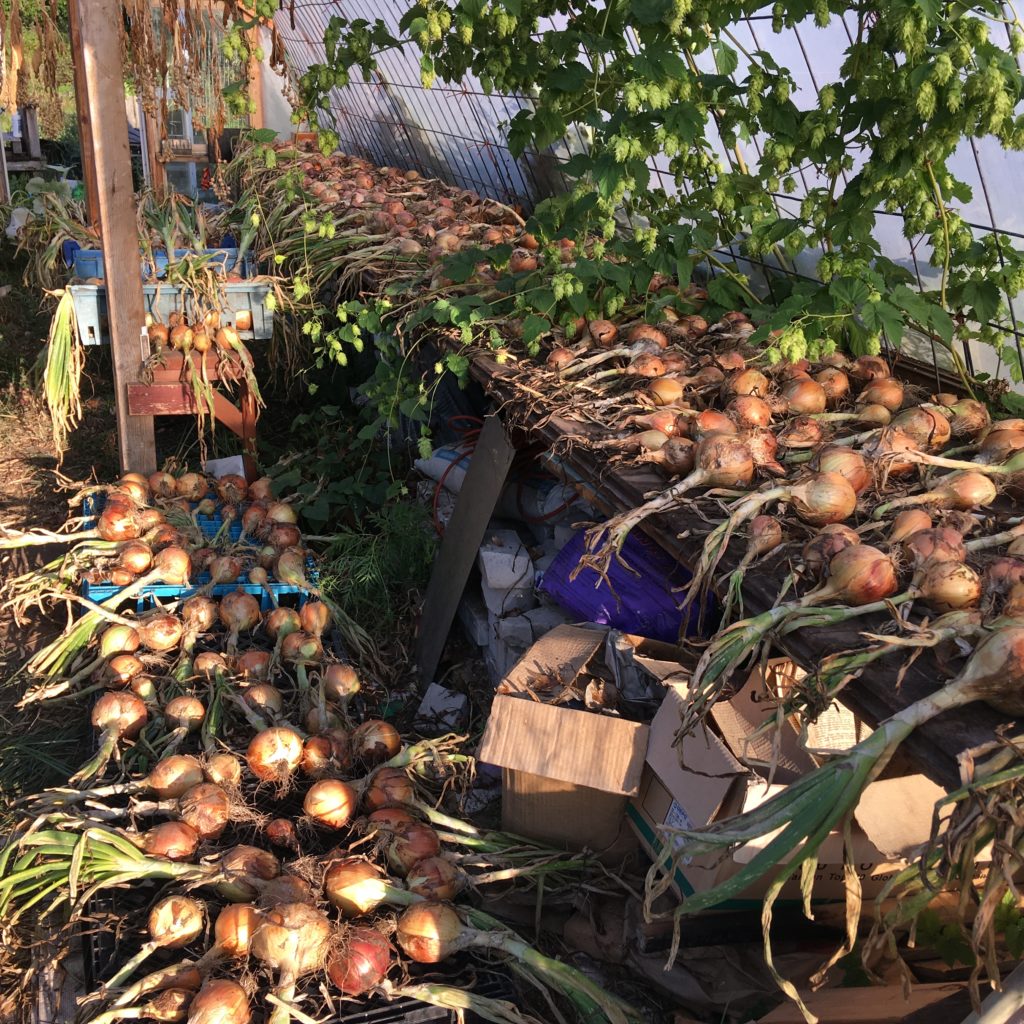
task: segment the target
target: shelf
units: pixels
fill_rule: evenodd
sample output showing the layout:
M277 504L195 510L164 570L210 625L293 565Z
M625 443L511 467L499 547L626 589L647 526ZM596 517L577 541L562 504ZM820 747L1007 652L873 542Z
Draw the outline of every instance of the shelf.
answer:
M485 355L474 356L470 373L497 402L507 426L534 441L541 441L556 454L548 460L549 468L579 490L588 501L608 516L641 505L645 493L665 489L666 477L654 468L610 466L607 456L582 445L567 443L567 437L587 434L586 424L525 408L522 394L506 379L509 372ZM930 779L949 789L961 784L956 757L963 750L992 741L997 728L1008 720L984 704L978 703L942 715L913 732L901 748ZM903 660L898 657L880 660L842 692L841 701L872 726L936 689L936 680L941 675L931 652L924 652L906 673L899 687L896 682ZM802 631L787 637L776 646L806 670L813 670L822 657L838 651L865 646L860 631L880 628L885 620L878 615L862 617L844 626ZM696 513L683 510L650 518L640 528L683 565L695 563L711 525ZM754 616L773 605L781 579L789 570L788 563L777 558L765 568L755 567L746 573L743 589L745 614ZM720 564L719 575L735 568L742 554L742 543L733 543Z

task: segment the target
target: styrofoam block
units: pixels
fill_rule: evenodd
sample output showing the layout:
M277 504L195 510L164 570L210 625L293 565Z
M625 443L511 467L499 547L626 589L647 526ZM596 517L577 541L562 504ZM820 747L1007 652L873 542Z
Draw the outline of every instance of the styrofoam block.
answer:
M556 607L546 606L540 606L525 613L523 617L528 620L532 628L534 640L538 639L558 626L564 624L569 621L568 616Z
M558 552L572 539L576 532L571 526L563 524L559 524L554 527L554 541Z
M538 600L532 587L501 589L492 588L483 581L481 589L484 602L489 612L498 616L525 611L536 606Z
M550 553L542 556L534 561L535 576L539 576L546 572L556 557L556 553Z
M480 594L474 591L467 590L460 601L457 612L459 620L471 642L482 647L487 645L490 633L487 609Z
M436 683L430 683L416 712L415 728L424 735L437 735L461 729L468 717L469 701L466 695L446 688Z
M527 588L532 587L534 580L534 569L528 553L517 533L511 530L498 530L488 534L478 553L478 563L486 585L495 589Z
M498 618L496 622L496 631L498 638L510 646L527 647L533 642L533 629L530 621L525 615L515 615Z

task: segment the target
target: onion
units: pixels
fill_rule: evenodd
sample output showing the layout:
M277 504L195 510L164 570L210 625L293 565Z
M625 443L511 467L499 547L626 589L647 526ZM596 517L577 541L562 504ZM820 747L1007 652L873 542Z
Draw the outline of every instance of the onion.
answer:
M266 825L265 832L270 842L277 846L289 849L295 852L299 851L298 836L294 825L290 819L284 818L274 818Z
M175 486L177 495L186 499L191 502L198 502L206 495L209 489L208 481L201 474L187 473L177 479Z
M160 824L138 835L134 840L139 847L150 856L161 857L176 862L189 862L196 855L200 842L199 833L190 825L183 822L169 821Z
M744 395L762 397L767 396L770 390L770 382L765 375L754 369L748 368L733 373L728 376L722 387L723 397L731 397Z
M270 502L273 498L273 481L268 477L264 476L254 481L248 485L248 497L251 502Z
M576 358L576 354L570 349L560 346L552 349L546 360L546 364L549 368L557 371L563 369L571 363Z
M454 900L465 886L466 879L462 872L449 860L442 856L428 856L417 862L409 868L406 878L406 885L410 892L429 900Z
M285 903L262 913L252 938L251 950L256 957L279 975L275 994L286 1006L276 1006L268 1019L269 1024L288 1024L290 1013L287 1007L294 1001L296 984L299 978L322 969L327 954L331 937L331 925L323 913L307 903Z
M228 674L230 666L224 656L216 652L202 652L194 658L193 669L196 674L207 679L213 679L218 674Z
M248 483L242 476L235 474L229 474L219 478L215 482L215 489L220 500L225 503L235 505L240 504L248 495Z
M273 562L276 568L276 560L277 552L283 549L297 547L301 541L301 534L297 526L289 524L278 523L271 525L267 533L267 539L274 552ZM283 579L279 573L277 579Z
M398 754L401 748L401 739L396 729L391 724L381 720L370 719L358 726L351 734L352 753L356 759L367 764L376 764L390 759Z
M163 612L154 612L146 615L139 620L135 628L142 645L151 651L160 652L168 651L178 646L184 633L184 626L181 620L174 616Z
M273 524L296 525L298 522L298 516L296 510L288 502L280 501L273 501L267 507L267 518L268 522Z
M1013 557L1002 557L994 560L986 566L983 577L982 590L982 595L987 604L991 604L995 599L1007 593L1014 587L1024 581L1024 561Z
M221 909L214 924L214 947L202 959L204 965L224 957L237 958L246 957L250 952L252 937L259 920L258 911L248 903L230 903Z
M823 449L817 459L820 472L839 474L848 482L858 496L862 494L873 482L873 474L871 466L861 453L844 446L836 446Z
M981 473L970 471L959 471L940 479L935 487L929 491L893 500L877 507L873 513L873 518L880 518L893 508L914 505L932 505L949 510L966 511L992 504L998 495L998 489L989 477Z
M852 529L842 524L833 524L825 527L805 545L802 551L802 559L806 568L813 574L820 574L835 555L846 548L860 543L860 536Z
M383 871L376 865L360 857L345 856L331 864L324 876L324 893L330 903L341 911L342 915L348 919L370 913L388 899L389 884Z
M360 682L358 674L353 666L341 663L331 663L325 667L323 671L322 682L325 698L330 701L339 704L343 709L347 707L351 700L360 691Z
M418 821L413 821L394 830L387 848L387 858L393 870L403 878L415 863L423 858L436 856L441 850L440 838L432 827Z
M605 349L610 348L614 345L618 335L618 329L612 322L602 319L590 320L587 326L589 335L598 346Z
M786 426L777 436L779 445L789 449L801 449L814 448L821 444L823 436L821 425L814 419L806 416L800 416L789 422Z
M377 929L366 927L350 927L342 934L340 947L334 950L327 963L327 974L333 984L344 994L351 997L363 996L383 981L391 965L392 948L387 939Z
M224 595L220 602L219 613L221 622L229 631L226 646L229 651L234 651L237 646L239 632L252 630L259 624L261 617L260 605L254 596L239 589Z
M255 649L246 651L235 660L235 673L245 681L265 681L269 676L271 665L271 656L270 652Z
M963 399L956 402L949 407L952 414L950 421L950 427L953 438L959 439L976 439L991 426L991 417L987 407L981 402L971 399Z
M463 925L456 911L446 904L438 902L425 902L408 907L398 920L396 938L403 951L415 962L429 964L441 962L462 947Z
M141 675L145 670L145 665L137 656L130 654L118 654L110 658L99 674L101 680L108 685L122 687L127 686L131 680Z
M936 451L945 447L951 436L950 421L940 412L934 409L919 406L905 410L897 415L892 421L893 427L902 431L915 442L920 449Z
M828 400L824 386L809 378L804 380L793 380L782 389L782 396L787 402L790 411L798 415L808 415L824 412Z
M181 820L195 828L203 840L217 839L223 832L230 821L230 801L224 789L213 783L201 783L187 791L178 801L178 812Z
M404 768L393 768L386 767L378 769L370 778L363 799L366 809L371 812L396 805L415 803L416 797L415 789L408 773Z
M374 811L367 816L367 824L373 828L379 830L393 831L417 820L414 816L404 809L396 807L386 807Z
M130 654L138 649L140 642L138 634L134 628L120 623L115 623L108 626L101 635L99 641L99 653L100 657L107 659L122 653Z
M1004 462L1011 456L1024 449L1024 429L1000 429L997 423L996 428L987 434L980 447L975 461L983 464L996 465Z
M242 697L245 702L259 712L269 712L273 718L283 713L284 700L280 691L274 686L268 683L256 683L245 688Z
M152 908L148 917L148 929L154 948L181 949L199 937L204 928L205 918L203 906L195 900L181 895L171 895L157 902Z
M643 461L657 465L661 467L672 476L683 476L694 469L696 444L687 437L669 437L665 444L656 451L648 453L643 457Z
M117 555L117 562L118 566L136 575L146 572L151 567L153 560L153 553L150 547L145 542L138 540L132 540L124 543L119 549Z
M316 637L321 637L331 624L332 618L330 610L324 602L317 600L312 600L305 603L299 610L299 615L302 629Z
M224 879L217 884L217 891L222 897L235 903L247 903L259 896L261 888L253 884L254 881L267 881L277 878L281 872L281 866L277 857L271 852L247 845L236 845L225 852L219 860L218 866Z
M305 553L294 547L288 547L280 552L274 562L274 573L277 579L284 583L304 591L309 591L309 584L305 577Z
M187 1024L250 1024L251 1014L248 998L243 988L235 982L224 978L218 978L206 981L191 1001Z
M293 609L285 607L276 607L268 615L264 623L264 629L272 640L280 641L287 635L302 628L299 614Z
M726 408L726 414L742 429L746 429L769 426L772 418L772 411L770 407L764 400L753 395L741 395L732 399Z
M138 784L140 789L147 789L160 800L179 798L190 788L201 783L204 778L202 766L197 758L191 755L174 754L160 759L145 778Z
M933 522L929 513L922 509L911 508L898 513L891 525L888 536L889 544L898 544L923 530L932 529Z
M241 781L242 769L239 761L233 754L222 752L211 756L207 760L205 768L206 779L226 789L237 788Z
M841 369L837 367L827 367L814 375L814 379L823 389L829 406L834 407L842 402L849 395L850 385L848 375Z
M957 531L944 527L916 531L902 543L902 551L908 562L916 569L941 561L963 562L966 557L966 551L962 537Z
M850 373L855 377L861 380L871 380L891 377L891 371L887 362L880 357L867 355L857 358L850 367Z
M805 604L820 604L833 600L838 600L847 605L854 607L873 603L895 594L898 588L898 578L895 565L887 554L869 545L855 544L844 549L832 557L829 563L828 578L823 585L803 599Z
M303 744L298 734L291 729L282 726L265 730L257 734L249 744L246 754L246 761L251 771L260 781L269 782L285 783L298 767L302 759Z
M181 606L181 616L187 633L196 635L212 629L218 618L218 607L217 603L205 595L195 594L184 601Z
M73 784L86 781L103 770L114 752L120 739L134 739L148 722L148 714L145 703L133 693L121 691L108 691L98 698L91 711L91 724L102 734L99 748L93 759L71 778Z
M124 511L108 504L99 517L96 526L96 534L103 540L113 542L121 542L131 540L139 537L141 530L135 511Z
M205 717L206 710L202 702L190 695L183 695L171 699L164 708L164 716L168 723L175 729L180 729L187 733L193 733L199 729Z
M310 788L303 802L303 810L315 822L330 828L339 829L348 824L354 813L359 799L355 790L343 781L335 779L323 779L314 783Z
M311 736L305 740L300 768L303 774L311 778L321 778L333 767L332 746L331 742L328 738L320 736Z
M929 564L919 584L921 596L931 609L940 613L976 607L980 602L982 594L982 580L968 565L954 561L941 561Z
M182 586L187 585L191 571L191 561L188 553L182 548L174 544L164 547L155 554L153 570L147 575L146 580L150 582L161 582L176 586Z
M904 389L902 383L894 378L873 378L859 393L856 400L858 405L876 404L881 405L891 412L897 412L903 403L904 397Z

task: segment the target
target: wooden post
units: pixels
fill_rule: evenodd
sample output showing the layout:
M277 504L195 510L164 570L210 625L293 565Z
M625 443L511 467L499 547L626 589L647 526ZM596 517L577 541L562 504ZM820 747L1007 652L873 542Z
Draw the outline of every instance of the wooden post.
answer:
M93 164L96 180L115 383L119 441L122 469L149 473L157 469L153 417L129 415L127 387L138 375L141 359L140 335L146 319L141 271L126 110L120 32L121 0L70 0L69 8L77 17L79 47L74 54L76 67L80 67L85 94L78 97L79 110L91 125L91 148L83 148L83 164Z
M89 116L86 101L87 91L82 57L83 49L80 22L81 24L80 6L84 6L83 0L69 0L68 7L73 75L76 100L76 110L79 132L81 157L86 198L86 210L89 226L96 227L99 223L98 183L95 166L89 156L93 151L92 125Z
M11 198L10 186L7 166L5 149L2 137L0 133L0 202L9 203Z
M143 110L142 134L145 140L145 155L151 187L159 194L163 194L166 184L166 175L164 165L160 158L162 139L158 119L153 115Z
M29 159L34 161L41 160L42 155L38 124L38 110L33 104L22 108L22 137Z
M252 111L249 118L251 128L256 129L263 128L265 118L263 96L263 62L254 58L249 61L248 74L249 93L252 104ZM255 28L250 31L250 46L254 48L262 48L262 34L259 28Z

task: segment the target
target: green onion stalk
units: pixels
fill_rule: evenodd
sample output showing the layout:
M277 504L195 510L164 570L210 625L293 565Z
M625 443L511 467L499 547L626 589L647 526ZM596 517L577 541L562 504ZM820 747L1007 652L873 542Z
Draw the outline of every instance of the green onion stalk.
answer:
M882 722L876 731L842 755L801 778L753 810L696 830L663 828L664 851L648 873L645 897L645 914L652 920L654 900L668 891L675 870L695 857L724 854L777 832L734 876L703 893L688 897L672 914L675 932L669 963L673 962L678 951L681 919L740 896L749 886L765 878L770 881L761 912L766 961L780 987L797 1002L809 1023L815 1020L799 998L795 988L777 973L771 956L770 931L773 906L783 886L799 871L807 916L818 850L826 838L839 826L848 834L853 811L866 787L878 777L906 738L916 729L942 713L982 700L1004 713L1018 715L1024 712L1024 623L1001 624L980 641L956 679ZM851 929L845 948L829 962L829 966L851 947L860 910L853 906L847 914ZM859 903L859 889L847 849L848 898Z
M541 1024L537 1019L520 1011L514 1004L504 1000L499 1000L473 992L435 982L422 982L388 987L389 995L398 998L408 998L456 1012L460 1018L467 1012L493 1024Z
M68 436L81 420L82 411L80 395L81 376L84 364L84 350L80 342L74 306L74 298L69 290L51 294L59 295L57 307L52 318L47 342L45 367L43 374L43 393L51 418L53 440L59 463L67 447Z
M960 887L959 920L964 920L974 911L969 938L976 960L970 981L974 1000L980 999L979 983L982 972L994 983L999 979L997 932L1000 914L1008 904L1015 919L1018 915L1016 875L1024 847L1015 818L1024 790L1024 752L1015 741L1002 739L994 756L977 766L972 753L969 777L962 786L935 803L932 836L921 857L887 882L875 901L875 922L862 950L862 961L869 968L879 955L887 953L900 964L896 935L914 925L940 892ZM987 849L990 866L979 883L977 867L980 852ZM896 904L883 912L883 904L896 898Z
M830 575L826 581L800 599L776 606L756 616L734 623L715 637L703 653L694 672L689 693L689 704L683 716L682 735L688 733L698 724L721 693L731 673L772 634L783 635L804 628L833 626L857 616L886 610L895 605L911 600L915 592L911 591L894 597L897 587L896 569L889 556L867 545L851 545L833 556L829 563ZM845 600L845 606L817 607L827 600Z

